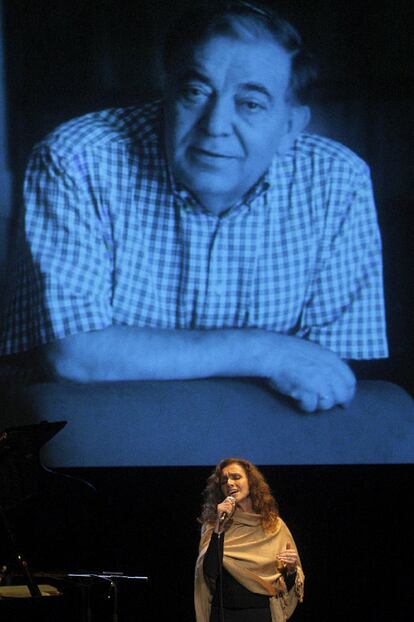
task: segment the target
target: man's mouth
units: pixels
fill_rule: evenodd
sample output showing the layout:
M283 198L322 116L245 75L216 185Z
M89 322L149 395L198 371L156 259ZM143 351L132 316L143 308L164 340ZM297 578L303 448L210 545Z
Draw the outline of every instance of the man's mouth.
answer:
M197 156L208 159L234 159L235 157L233 155L216 151L212 151L205 149L197 147L191 147L191 151Z

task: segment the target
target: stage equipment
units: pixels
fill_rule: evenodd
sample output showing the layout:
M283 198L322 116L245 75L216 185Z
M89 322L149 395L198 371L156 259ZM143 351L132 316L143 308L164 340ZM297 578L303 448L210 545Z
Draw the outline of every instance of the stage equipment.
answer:
M3 564L0 574L0 597L6 597L15 592L16 597L20 597L28 592L24 589L11 589L9 578L15 573L20 574L26 582L22 586L27 586L30 597L40 597L44 595L59 595L59 592L51 587L43 587L43 593L39 586L34 580L28 563L19 549L18 543L12 526L8 518L8 511L39 492L41 467L38 452L41 447L66 425L65 420L51 423L44 421L39 424L8 428L0 434L0 517L3 523L10 547L10 560Z
M57 477L63 484L66 480L95 489L89 482L67 475L54 472L40 463L39 450L66 425L66 421L49 422L43 421L38 424L7 428L0 435L0 527L3 525L9 551L9 559L0 561L0 618L11 619L15 622L26 622L36 619L49 619L52 611L56 619L80 622L91 622L103 614L101 610L95 617L96 610L104 604L105 620L110 614L111 622L119 622L119 586L121 582L148 583L148 577L105 571L78 572L74 570L42 571L32 569L21 548L13 520L10 518L16 510L23 511L25 531L29 530L33 518L27 510L27 502L41 494L45 485L45 477ZM55 603L51 611L51 600Z

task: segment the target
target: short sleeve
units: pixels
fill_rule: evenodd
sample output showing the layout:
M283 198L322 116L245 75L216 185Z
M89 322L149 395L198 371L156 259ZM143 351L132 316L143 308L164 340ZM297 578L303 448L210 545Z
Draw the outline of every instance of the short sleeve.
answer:
M112 251L108 225L99 195L94 189L86 158L76 154L68 161L64 161L46 145L41 145L34 150L26 172L24 187L24 199L15 258L11 266L10 283L1 326L0 342L3 354L14 354L73 334L104 328L112 323L111 301L112 291Z
M371 181L368 167L360 160L360 165L351 171L338 170L329 183L327 206L320 252L309 296L303 312L301 327L303 336L332 350L345 359L372 359L388 357L383 288L381 239L378 225ZM347 181L347 192L343 190L345 176Z

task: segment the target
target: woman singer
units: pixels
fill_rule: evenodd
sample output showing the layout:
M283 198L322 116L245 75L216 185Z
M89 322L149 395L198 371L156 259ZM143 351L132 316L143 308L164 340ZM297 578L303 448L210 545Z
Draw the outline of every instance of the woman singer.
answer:
M197 622L284 622L292 615L297 603L303 600L304 577L295 543L289 530L278 514L277 505L261 472L249 461L237 458L227 458L218 464L209 478L204 493L204 503L200 519L202 524L200 544L195 576L195 606Z

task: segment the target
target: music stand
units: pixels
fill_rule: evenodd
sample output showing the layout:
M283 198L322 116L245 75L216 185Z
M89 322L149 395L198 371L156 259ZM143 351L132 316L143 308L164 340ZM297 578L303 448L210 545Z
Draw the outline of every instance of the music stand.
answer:
M95 572L75 573L67 573L67 577L73 579L88 579L100 582L105 581L109 583L110 591L108 598L112 600L112 622L118 622L118 582L134 581L145 582L149 582L149 576L130 575L126 575L122 572ZM86 622L91 622L92 618L92 612L90 606L90 594L87 592ZM90 585L84 585L83 588L87 590Z
M40 463L38 455L39 449L66 425L66 421L50 422L44 421L38 424L8 428L0 433L0 513L10 545L11 561L3 566L0 576L0 585L4 582L5 578L10 575L15 567L21 570L26 581L31 597L42 597L38 584L34 581L28 564L19 550L14 533L7 516L6 512L37 493L39 486L39 471Z

